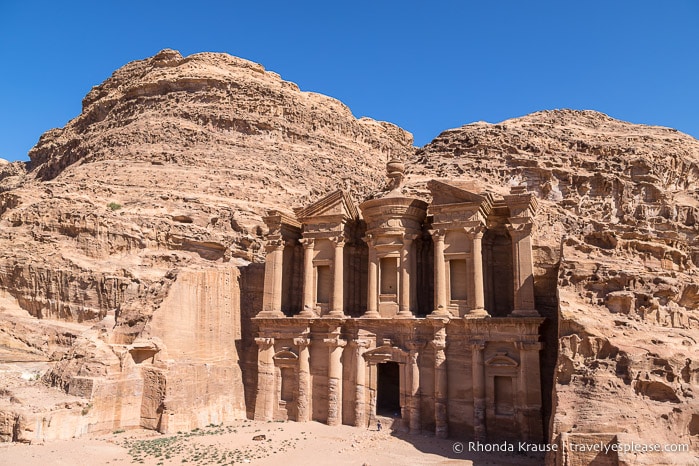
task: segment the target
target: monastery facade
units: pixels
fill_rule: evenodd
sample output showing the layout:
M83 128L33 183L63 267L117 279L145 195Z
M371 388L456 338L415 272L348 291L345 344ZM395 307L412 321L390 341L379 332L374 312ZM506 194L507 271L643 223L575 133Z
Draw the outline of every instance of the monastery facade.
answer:
M392 160L387 166L394 190L384 197L368 200L357 208L344 192L336 191L294 214L271 210L265 220L269 228L262 311L253 319L258 329L258 370L254 417L259 420L321 421L330 425L346 424L365 427L382 413L395 417L405 431L481 440L506 439L543 442L539 354L542 348L538 330L543 321L535 307L531 239L537 198L517 187L504 197L472 193L456 184L433 180L428 183L433 203L400 194L403 164Z

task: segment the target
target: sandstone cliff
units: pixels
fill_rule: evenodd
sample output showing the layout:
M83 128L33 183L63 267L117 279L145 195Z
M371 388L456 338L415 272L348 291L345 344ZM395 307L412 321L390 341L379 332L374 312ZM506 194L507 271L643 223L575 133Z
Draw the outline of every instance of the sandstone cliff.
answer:
M550 439L563 447L579 438L649 443L691 443L696 452L699 440L699 355L697 351L699 176L699 141L671 129L629 124L592 111L546 111L496 124L476 123L446 131L425 147L414 151L410 134L390 124L355 118L343 104L328 97L303 91L256 64L222 54L203 53L184 58L169 50L123 67L84 97L82 114L62 128L47 132L30 153L30 163L0 163L0 361L3 374L21 374L0 378L0 439L27 441L76 435L88 431L140 426L171 432L243 416L252 389L242 383L253 358L247 354L253 329L248 318L260 307L264 210L300 206L340 186L360 200L380 188L388 155L409 159L407 191L427 198L426 180L442 178L503 194L513 185L525 185L541 198L535 244L537 306L545 316L542 382ZM616 460L663 462L682 460L680 456L658 455Z
M240 280L254 287L261 269L248 264L259 261L264 232L261 217L268 208L301 206L328 190L343 186L359 199L380 186L387 156L407 156L413 149L411 135L391 124L353 116L343 103L322 95L305 92L260 65L223 54L203 53L186 57L166 49L155 56L125 65L84 97L82 113L63 128L46 132L29 154L30 163L0 164L0 290L5 298L0 313L0 343L4 361L42 360L56 362L44 377L45 381L89 402L90 406L77 422L77 430L104 430L142 425L163 431L191 428L244 415L243 383L238 357L241 343L241 312L248 316L255 300L240 292ZM22 388L6 386L0 409L11 413L0 430L5 437L28 440L55 436L37 425L30 412L42 410L8 402Z
M697 284L699 257L699 141L673 129L625 123L593 111L543 111L497 124L475 123L444 132L413 157L410 191L424 193L423 181L436 175L502 193L512 185L524 185L541 198L535 235L535 279L537 307L549 320L544 330L542 389L552 395L543 401L550 419L549 436L562 447L588 439L644 443L691 443L695 452L699 444L699 403L695 397L699 387L699 322ZM681 464L692 456L669 454L612 457L619 461Z

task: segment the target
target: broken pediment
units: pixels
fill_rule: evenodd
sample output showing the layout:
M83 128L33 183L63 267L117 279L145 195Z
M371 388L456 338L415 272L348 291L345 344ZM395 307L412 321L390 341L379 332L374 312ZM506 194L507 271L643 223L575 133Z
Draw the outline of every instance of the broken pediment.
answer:
M476 194L456 185L436 180L432 180L427 183L427 186L430 190L433 198L432 205L440 205L466 203L471 203L482 204L485 202L492 203L491 196L487 193L483 195Z
M263 217L263 220L268 227L270 237L274 237L278 236L285 237L296 237L300 236L301 224L291 215L285 212L278 210L271 210L267 212L267 216Z
M359 218L359 213L357 208L349 196L343 190L336 190L312 204L304 208L295 209L296 216L302 223L315 223L312 219L328 217L338 217L344 220L353 220Z

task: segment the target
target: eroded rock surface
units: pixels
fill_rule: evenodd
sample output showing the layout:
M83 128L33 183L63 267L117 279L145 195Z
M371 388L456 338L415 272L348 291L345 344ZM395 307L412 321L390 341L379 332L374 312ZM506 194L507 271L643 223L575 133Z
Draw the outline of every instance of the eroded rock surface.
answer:
M0 288L8 303L0 321L0 339L7 361L39 360L56 362L43 378L46 383L89 402L91 408L76 418L77 431L102 430L142 426L165 431L194 428L245 415L244 391L238 353L241 348L241 307L254 305L254 298L241 297L240 280L255 282L259 274L245 272L259 260L264 231L261 217L267 209L300 205L334 188L345 187L359 200L380 185L386 157L412 153L412 135L391 124L353 116L347 106L329 97L303 91L260 65L224 54L202 53L186 57L166 49L155 56L125 65L84 97L82 113L63 128L46 132L29 154L30 163L0 163ZM50 322L68 322L81 325L53 338ZM23 428L8 420L3 438L19 438L6 430ZM34 439L51 438L55 434L31 430Z
M414 150L410 134L390 124L352 116L348 108L332 98L305 92L259 65L222 54L203 53L186 57L167 49L156 56L126 65L84 97L82 114L63 128L48 131L30 153L30 163L0 163L0 357L11 362L0 388L0 440L30 441L140 426L166 431L182 430L249 414L255 387L248 382L256 366L248 351L254 329L249 319L261 307L262 277L261 250L265 232L261 218L266 209L302 206L337 188L346 188L359 202L380 188L388 155L408 159L408 192L428 199L427 179L446 179L475 191L507 193L512 185L524 185L539 196L538 226L534 234L536 304L547 320L543 329L542 384L549 439L564 447L576 439L652 443L689 443L696 452L699 440L699 355L697 351L699 176L699 141L674 130L626 123L593 111L545 111L496 124L476 123L446 131L422 149ZM618 462L683 463L680 455L606 458ZM49 367L24 377L15 360Z
M699 445L696 426L699 358L696 343L699 336L699 315L697 311L697 266L699 262L698 218L699 212L699 141L673 129L625 123L593 111L544 111L496 124L476 123L446 131L416 153L412 167L412 191L423 192L423 180L438 175L501 192L511 185L524 185L541 198L535 242L537 308L550 320L544 331L545 348L542 388L549 387L553 397L543 404L551 407L549 437L562 445L593 439L643 443L690 444L695 454ZM681 464L694 457L671 453L607 458L616 461ZM549 461L563 461L560 455Z

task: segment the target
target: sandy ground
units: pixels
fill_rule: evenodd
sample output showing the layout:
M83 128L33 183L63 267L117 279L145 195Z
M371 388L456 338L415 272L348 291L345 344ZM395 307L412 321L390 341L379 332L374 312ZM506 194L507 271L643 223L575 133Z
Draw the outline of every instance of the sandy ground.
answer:
M442 440L426 435L412 435L395 432L386 427L379 433L375 428L363 430L348 426L331 427L314 421L309 423L240 421L235 424L211 427L172 435L161 435L151 431L137 430L63 441L48 442L42 445L0 444L0 465L76 466L83 465L208 465L252 464L259 465L407 465L459 464L464 465L537 465L543 463L543 456L525 456L517 454L454 452L454 440ZM265 435L265 440L252 440L256 435Z

